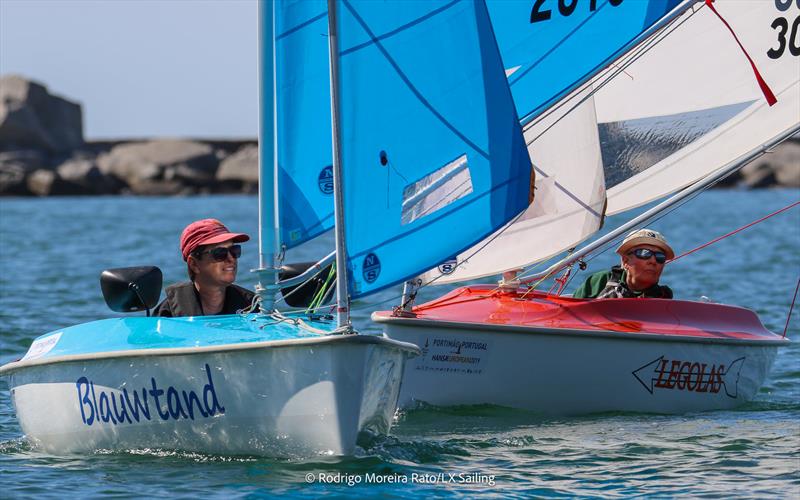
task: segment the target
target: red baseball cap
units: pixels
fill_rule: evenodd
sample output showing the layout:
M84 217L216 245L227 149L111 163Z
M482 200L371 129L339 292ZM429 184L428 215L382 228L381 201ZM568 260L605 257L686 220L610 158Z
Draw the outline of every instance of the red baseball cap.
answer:
M232 233L219 220L213 219L203 219L191 223L182 231L180 242L180 248L184 261L188 261L189 254L202 245L207 245L219 243L231 240L238 243L247 241L251 238L246 234L242 233Z

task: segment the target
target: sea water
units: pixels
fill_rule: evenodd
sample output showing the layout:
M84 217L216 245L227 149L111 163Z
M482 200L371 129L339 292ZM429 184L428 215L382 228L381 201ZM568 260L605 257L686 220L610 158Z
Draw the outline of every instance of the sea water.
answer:
M676 415L617 413L571 417L548 417L529 412L488 406L449 408L427 407L399 414L390 436L361 438L356 456L283 459L220 456L156 450L55 457L32 449L23 439L5 384L0 381L0 497L99 496L259 497L272 495L413 498L446 497L705 497L800 498L800 346L796 343L780 351L769 377L753 402L735 410ZM239 269L239 283L250 287L256 282L248 270L257 267L257 200L249 196L218 196L182 198L104 197L0 200L0 363L15 359L26 351L34 337L64 326L115 315L104 305L97 276L105 268L157 264L164 272L165 284L185 279L186 270L178 249L179 232L188 222L205 217L219 218L233 230L247 232L255 238L245 245ZM662 279L679 298L733 303L754 309L768 328L782 334L800 271L800 206L668 265ZM664 233L680 254L800 199L800 189L780 189L755 191L718 190L705 193L650 225ZM361 331L378 332L368 319L371 311L396 306L400 292L399 286L354 303L354 321ZM290 253L287 262L312 261L332 250L332 238L324 237ZM611 250L589 261L589 268L572 279L566 290L572 291L591 271L607 268L618 260ZM800 311L795 311L787 336L800 341ZM419 301L429 300L447 291L447 286L422 290ZM609 217L605 231L622 223L624 217Z

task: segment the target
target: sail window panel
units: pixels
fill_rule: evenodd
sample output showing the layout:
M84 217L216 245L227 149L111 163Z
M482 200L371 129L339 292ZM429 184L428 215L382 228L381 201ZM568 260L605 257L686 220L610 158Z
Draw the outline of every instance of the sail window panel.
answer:
M433 213L468 195L473 192L473 187L466 154L465 154L419 180L406 186L403 190L401 224L408 224Z
M598 124L606 179L606 187L610 188L644 171L728 121L754 102L750 101L697 111L608 123Z

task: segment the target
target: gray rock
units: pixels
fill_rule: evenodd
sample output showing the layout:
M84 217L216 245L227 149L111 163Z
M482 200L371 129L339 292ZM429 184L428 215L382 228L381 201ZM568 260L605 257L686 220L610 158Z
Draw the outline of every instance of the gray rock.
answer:
M54 152L64 152L80 147L83 143L82 114L80 105L49 93L45 86L16 75L0 76L0 149L25 148L34 148Z
M750 188L763 188L776 186L793 187L800 187L800 140L792 139L778 145L774 150L759 157L742 168L740 178L743 185Z
M778 184L787 187L800 187L800 140L794 141L788 141L781 145L780 149L771 154L776 157L772 159L775 164L775 177Z
M742 168L741 173L743 184L749 188L760 188L772 186L776 183L775 173L771 165L762 161L760 162L753 162Z
M70 159L60 165L56 169L56 171L61 178L67 180L75 182L79 182L85 179L97 178L97 176L102 174L94 161L90 159Z
M7 195L26 196L31 194L26 181L29 175L38 169L45 167L45 155L38 151L34 150L17 150L0 153L0 195Z
M165 168L163 175L165 180L174 180L183 182L192 185L208 185L214 182L216 170L216 165L213 165L212 168L194 168L184 164L170 166Z
M122 191L123 193L150 196L165 196L186 194L190 194L182 183L177 181L151 180L143 180L130 185Z
M164 179L171 182L176 181L204 182L208 179L213 179L217 166L214 150L211 146L199 142L176 140L157 140L144 142L120 144L112 148L110 152L99 156L97 162L101 172L107 175L113 175L123 180L131 186L134 192L140 191L135 186L139 184L147 184L142 189L150 190L152 181Z
M44 168L47 163L46 155L40 151L36 150L13 150L0 153L0 165L15 164L20 166L27 170L32 171L39 168Z
M80 185L62 179L54 170L44 169L38 169L28 176L26 183L28 188L31 193L37 196L81 195L82 194L89 194L85 188Z
M24 167L18 164L9 163L5 164L0 163L0 195L13 196L25 196L31 194L27 187L26 180L28 173Z
M117 194L127 185L115 176L103 174L93 159L79 157L70 159L58 166L56 170L59 177L64 180L82 188L85 194Z
M221 181L239 181L245 184L258 184L258 147L254 145L246 145L221 162L216 178Z
M31 193L38 196L47 196L51 194L52 186L56 181L57 175L54 171L42 169L39 169L32 173L27 180L27 185Z

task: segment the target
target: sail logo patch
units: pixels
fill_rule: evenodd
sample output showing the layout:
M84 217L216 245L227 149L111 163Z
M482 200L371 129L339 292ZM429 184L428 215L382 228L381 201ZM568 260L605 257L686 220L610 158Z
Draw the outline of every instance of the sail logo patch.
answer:
M458 263L456 258L452 258L440 264L437 268L441 274L447 275L452 274L456 269Z
M333 193L333 177L332 166L329 165L323 168L320 173L318 177L318 186L320 190L323 194L329 195Z
M662 356L631 372L632 374L651 395L656 390L675 390L692 392L716 394L723 390L726 395L731 398L738 398L738 382L745 357L738 358L727 365L723 363L717 364L702 363L694 361L670 360Z
M364 280L368 283L372 283L376 281L381 271L381 265L377 256L373 253L369 253L364 258L362 266L362 273Z

